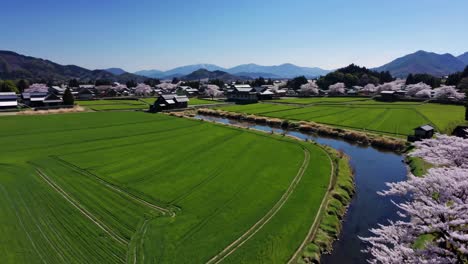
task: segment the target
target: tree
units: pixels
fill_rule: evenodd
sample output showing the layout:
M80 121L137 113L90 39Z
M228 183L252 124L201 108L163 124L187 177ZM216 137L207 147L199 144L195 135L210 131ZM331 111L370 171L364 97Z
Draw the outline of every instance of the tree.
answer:
M300 89L301 85L308 83L308 81L306 77L304 76L298 76L300 77L296 77L288 81L287 85L291 88L295 90L296 90Z
M204 89L204 94L207 96L211 97L212 101L215 97L221 96L223 93L224 92L220 91L218 86L217 85L209 84L210 85L206 85Z
M17 84L17 89L18 87L19 92L22 92L29 87L29 83L26 80L22 79L20 80L19 80Z
M70 87L74 88L79 87L79 83L77 79L70 79L68 83L68 87Z
M137 84L134 80L130 80L126 82L126 86L129 88L133 88L137 86Z
M418 91L415 95L414 93L414 97L419 98L431 98L432 93L432 89L425 89Z
M319 93L319 90L317 84L313 81L314 82L309 82L306 84L301 85L300 89L298 91L300 94L306 96L315 95Z
M337 83L333 85L330 85L329 88L329 92L332 94L338 95L339 94L343 94L345 93L345 89L346 87L344 83Z
M406 83L405 83L406 85L415 84L415 82L413 74L410 73L407 77L406 79Z
M464 77L466 78L461 79L457 86L458 89L462 91L468 91L468 77Z
M465 91L465 121L468 121L468 89L466 90Z
M266 85L266 82L264 78L262 77L260 77L256 79L252 82L252 86L255 87L259 87L263 85Z
M225 84L222 80L216 79L212 79L214 80L209 80L209 84L212 84L217 86L221 88L224 87L224 83Z
M74 97L71 92L70 88L66 88L66 89L63 96L63 103L66 105L73 105L74 103Z
M429 170L425 177L417 177L410 175L408 180L396 183L387 183L389 190L378 193L382 195L398 195L408 197L407 201L396 205L401 211L399 215L408 221L391 222L387 225L380 225L376 228L370 230L375 236L361 239L369 243L370 247L366 251L372 255L371 263L467 263L468 257L468 139L444 135L438 135L433 139L428 139L415 143L416 150L409 155L418 157L438 167Z
M468 169L468 139L465 139L457 137L449 136L442 134L437 134L435 138L422 140L424 141L415 142L414 145L416 149L411 154L411 156L423 158L423 159L432 164L440 166L459 167Z
M465 96L464 94L457 91L454 86L444 86L434 89L435 94L434 95L435 98L440 99L449 99L454 98L457 100L463 100Z
M16 84L13 81L9 80L5 80L7 81L0 81L0 92L13 92L17 93L19 92L17 86L16 88Z
M145 80L144 83L144 84L148 85L152 87L154 87L159 84L160 84L160 80L158 79L149 78Z
M111 85L111 81L106 79L99 79L95 81L95 86L107 85Z
M430 91L431 87L430 86L424 83L420 82L420 83L408 85L406 87L407 91L407 95L410 96L415 96L419 91L429 89Z
M400 216L408 218L409 221L390 222L387 226L382 225L370 230L375 236L361 239L372 246L366 250L374 257L369 263L466 263L468 259L468 229L466 225L468 221L468 170L459 168L438 168L430 169L427 175L422 178L410 175L407 181L387 184L391 189L378 194L387 195L411 196L411 201L397 204ZM421 247L416 247L415 242L423 238L426 239Z
M180 80L176 77L173 78L171 83L174 84L176 84L180 82Z

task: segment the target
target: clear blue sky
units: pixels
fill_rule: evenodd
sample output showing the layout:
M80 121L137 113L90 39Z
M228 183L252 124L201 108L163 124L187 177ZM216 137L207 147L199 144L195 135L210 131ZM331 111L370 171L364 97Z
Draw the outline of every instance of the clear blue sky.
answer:
M137 0L133 1L127 0L5 0L1 2L0 49L11 50L28 55L45 58L64 64L74 64L89 68L120 67L130 71L145 69L167 69L177 66L196 63L211 63L226 67L247 63L274 65L288 62L304 66L316 66L324 68L336 68L353 62L370 67L381 65L396 57L422 49L439 53L451 53L455 55L468 51L468 0L462 0L320 0Z

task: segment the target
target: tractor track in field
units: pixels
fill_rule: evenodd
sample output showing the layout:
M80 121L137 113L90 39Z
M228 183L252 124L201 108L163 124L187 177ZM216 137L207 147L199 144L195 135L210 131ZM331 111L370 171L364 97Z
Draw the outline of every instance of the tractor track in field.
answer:
M329 154L326 150L322 148L327 155L330 161L331 167L331 172L329 184L327 191L322 200L319 208L312 224L305 238L301 244L291 257L287 263L292 264L296 260L298 256L303 250L306 244L315 236L322 217L322 210L324 210L328 204L328 197L333 189L333 186L337 183L334 183L336 175L335 170L335 166L333 161Z
M103 223L100 222L97 217L93 215L77 202L67 193L60 187L49 178L46 174L36 167L36 171L39 176L43 180L66 200L76 208L80 213L86 217L117 242L123 245L128 245L128 241L124 238L117 234L112 229L108 227Z
M205 263L208 263L206 264L219 263L227 257L233 253L251 238L258 232L276 215L286 202L294 191L301 179L309 165L310 159L310 153L307 149L303 148L304 152L304 160L298 172L291 183L286 191L274 206L260 219L242 235L238 239L234 241L230 244L224 249Z
M112 190L129 198L145 206L162 213L165 215L167 214L171 216L171 217L175 217L175 213L172 211L167 209L160 206L155 205L132 194L126 191L119 188L113 184L108 182L96 175L88 171L66 161L56 156L50 156L54 159L73 170L77 171L79 173L89 177L93 177L95 179L100 183Z

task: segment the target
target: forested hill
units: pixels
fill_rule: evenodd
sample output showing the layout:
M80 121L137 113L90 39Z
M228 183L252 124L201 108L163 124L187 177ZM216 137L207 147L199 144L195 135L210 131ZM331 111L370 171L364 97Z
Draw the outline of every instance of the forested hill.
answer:
M66 81L70 79L77 79L84 82L99 80L104 80L124 82L131 80L139 82L146 80L147 78L142 76L126 73L120 75L116 75L104 70L91 70L74 65L63 65L47 60L23 55L10 51L0 51L0 79L9 79L13 80L18 79L25 79L31 81L46 81L50 80L57 81Z
M365 68L352 64L348 66L327 74L328 75L318 78L317 84L323 89L328 89L328 86L340 82L345 83L346 87L359 86L364 86L370 83L376 84L393 81L392 75L387 71L378 72Z

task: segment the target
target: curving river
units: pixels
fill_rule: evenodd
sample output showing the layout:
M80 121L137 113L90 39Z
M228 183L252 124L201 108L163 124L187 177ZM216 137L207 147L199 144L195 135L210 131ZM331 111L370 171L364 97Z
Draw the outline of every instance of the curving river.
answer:
M270 132L272 130L276 133L285 133L298 138L312 140L322 144L344 152L350 157L350 161L355 173L356 192L352 200L347 213L344 218L343 228L338 240L333 243L333 252L322 256L321 263L328 263L332 264L341 263L366 263L367 255L361 251L367 246L359 240L358 236L370 236L369 228L376 227L378 223L387 223L387 220L393 220L397 219L396 208L391 201L399 202L401 198L397 197L381 197L376 192L386 189L385 182L396 182L406 179L407 171L402 155L391 152L387 152L370 147L358 146L343 140L307 134L295 131L286 131L282 129L270 127L266 125L259 125L247 122L242 122L225 118L202 115L197 115L195 118L224 124L228 124Z

